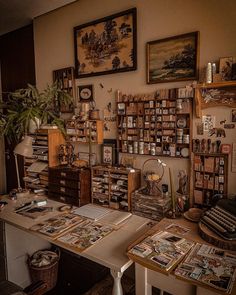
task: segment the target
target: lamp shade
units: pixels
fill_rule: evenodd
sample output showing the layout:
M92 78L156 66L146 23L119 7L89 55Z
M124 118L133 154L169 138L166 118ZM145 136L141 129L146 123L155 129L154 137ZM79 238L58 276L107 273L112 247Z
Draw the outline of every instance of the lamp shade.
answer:
M21 142L17 145L16 146L14 150L14 153L25 157L32 157L33 155L33 148L32 146L33 138L29 136L25 136L22 142Z

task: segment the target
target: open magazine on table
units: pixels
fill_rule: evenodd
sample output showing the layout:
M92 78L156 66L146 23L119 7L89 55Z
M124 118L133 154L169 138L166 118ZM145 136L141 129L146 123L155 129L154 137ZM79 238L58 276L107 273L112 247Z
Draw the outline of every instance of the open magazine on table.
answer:
M168 272L174 268L177 264L189 251L193 247L195 243L180 236L176 234L171 233L164 231L160 231L156 233L147 237L142 241L131 248L128 253L136 256L146 260L147 264L152 265L161 269Z
M186 279L195 281L201 284L207 285L227 293L231 292L235 280L236 272L236 255L231 254L221 249L207 245L197 243L189 254L178 266L175 271L175 275Z

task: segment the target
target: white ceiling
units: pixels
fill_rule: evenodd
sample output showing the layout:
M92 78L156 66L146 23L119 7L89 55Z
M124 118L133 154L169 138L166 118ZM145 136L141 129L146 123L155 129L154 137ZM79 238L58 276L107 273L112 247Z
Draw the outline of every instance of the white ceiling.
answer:
M76 0L0 0L0 35L7 33L27 25L31 23L34 18L41 15L75 1Z

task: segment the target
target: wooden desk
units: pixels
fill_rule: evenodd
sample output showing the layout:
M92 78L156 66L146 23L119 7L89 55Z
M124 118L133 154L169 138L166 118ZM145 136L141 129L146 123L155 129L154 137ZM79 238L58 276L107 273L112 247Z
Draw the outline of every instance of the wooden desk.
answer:
M134 260L135 264L136 295L152 295L152 286L153 286L161 290L161 295L162 295L164 291L175 295L214 295L217 293L226 294L216 289L206 286L200 285L194 281L190 281L179 279L171 273L169 275L161 271L160 268L149 265L144 263L144 259L137 256L132 255L132 259ZM198 225L182 218L173 220L166 218L162 220L145 234L127 248L129 249L133 246L141 241L146 237L155 233L160 230L165 230L166 227L171 224L176 224L191 229L188 233L182 236L195 242L207 244L198 234ZM236 295L236 285L235 283L232 291L230 295Z
M121 283L121 278L124 272L133 262L127 257L126 252L128 245L135 241L138 237L146 232L149 228L148 224L149 220L145 218L133 215L126 221L122 227L114 231L100 241L99 241L94 245L82 252L77 251L62 243L52 239L45 235L39 234L30 230L31 227L39 222L59 214L57 209L63 204L55 201L48 200L48 206L52 206L55 210L43 216L36 219L32 219L13 212L14 208L18 205L20 201L12 201L6 197L4 198L8 203L0 213L0 218L7 224L6 229L6 234L11 241L8 242L13 246L15 245L19 251L20 244L24 244L24 239L22 235L22 229L26 234L28 240L30 236L37 238L36 243L39 243L39 240L45 241L52 243L79 255L105 266L109 268L114 280L113 291L112 295L122 295L123 293ZM33 249L32 245L27 245L31 247L25 251L21 250L21 255L28 253ZM16 233L16 229L20 232L18 236L21 241L17 240ZM34 243L31 238L31 243ZM39 246L40 249L42 243ZM23 259L21 265L23 264Z

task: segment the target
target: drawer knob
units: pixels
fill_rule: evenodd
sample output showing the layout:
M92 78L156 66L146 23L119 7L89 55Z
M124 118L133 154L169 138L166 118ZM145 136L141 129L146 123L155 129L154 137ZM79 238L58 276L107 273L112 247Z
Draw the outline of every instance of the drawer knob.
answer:
M65 188L64 187L60 187L60 191L63 192L65 192Z
M66 177L66 173L65 172L61 172L61 176L64 177Z
M66 181L64 180L60 180L60 184L63 185L65 185Z

